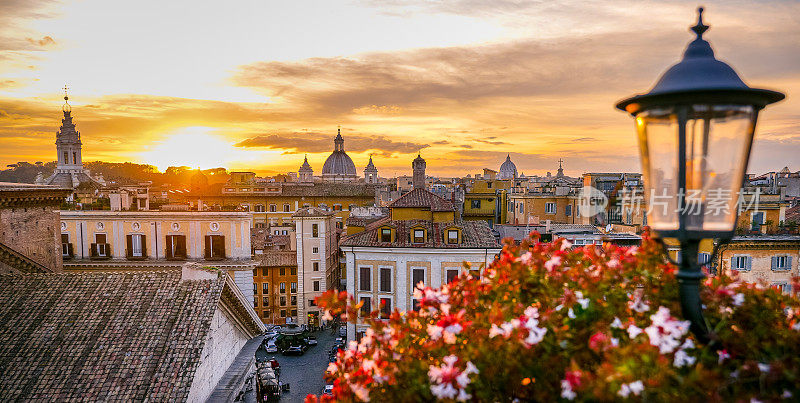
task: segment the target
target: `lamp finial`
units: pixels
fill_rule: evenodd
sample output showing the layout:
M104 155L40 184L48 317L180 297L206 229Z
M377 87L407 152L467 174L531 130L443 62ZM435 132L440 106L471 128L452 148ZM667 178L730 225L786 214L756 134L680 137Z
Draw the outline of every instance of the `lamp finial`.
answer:
M698 12L698 20L696 25L690 28L697 34L697 39L702 39L703 33L711 28L703 23L702 15L704 8L699 6L697 10Z

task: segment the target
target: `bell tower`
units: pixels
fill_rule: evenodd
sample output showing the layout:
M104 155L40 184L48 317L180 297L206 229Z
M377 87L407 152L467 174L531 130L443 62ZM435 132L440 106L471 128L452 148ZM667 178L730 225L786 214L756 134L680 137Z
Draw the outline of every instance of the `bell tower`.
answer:
M412 183L414 189L420 188L421 189L426 189L426 181L425 183L426 175L425 171L426 169L426 162L421 156L418 152L418 157L413 160L412 165L413 172Z
M62 124L59 130L56 134L57 158L57 163L56 172L62 172L66 173L77 172L83 172L82 157L81 153L82 145L80 138L80 133L77 131L71 115L71 107L68 102L68 86L63 87L65 93L64 97L65 103L62 108L63 114Z

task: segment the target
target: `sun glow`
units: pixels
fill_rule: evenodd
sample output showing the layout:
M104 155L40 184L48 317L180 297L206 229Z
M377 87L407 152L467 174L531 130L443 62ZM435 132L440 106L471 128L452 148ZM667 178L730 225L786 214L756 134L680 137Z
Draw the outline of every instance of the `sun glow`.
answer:
M146 151L139 154L136 158L156 166L162 172L171 166L179 166L198 167L202 169L207 169L219 167L230 167L238 164L272 159L264 152L243 149L233 146L234 141L222 135L213 133L218 129L207 127L187 127L166 136L163 140L154 141L154 145Z

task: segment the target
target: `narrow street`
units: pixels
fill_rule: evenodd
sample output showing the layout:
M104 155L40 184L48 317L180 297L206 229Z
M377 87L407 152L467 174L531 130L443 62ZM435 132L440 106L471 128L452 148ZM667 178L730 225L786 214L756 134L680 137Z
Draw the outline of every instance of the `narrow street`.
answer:
M330 329L312 333L318 338L318 345L310 347L303 356L284 356L279 353L267 354L263 349L259 349L256 354L259 359L273 357L280 363L281 368L280 379L284 384L289 383L290 391L283 394L281 401L290 402L303 402L308 394L320 395L325 384L324 373L328 365L328 354L337 336L331 334ZM256 402L255 391L251 391L245 398L246 403Z

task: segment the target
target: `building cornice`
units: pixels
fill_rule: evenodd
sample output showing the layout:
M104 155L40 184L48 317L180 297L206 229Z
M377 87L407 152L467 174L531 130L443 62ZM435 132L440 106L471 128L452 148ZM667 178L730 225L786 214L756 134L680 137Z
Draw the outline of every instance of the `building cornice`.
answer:
M89 219L93 218L100 219L144 219L163 218L186 219L201 219L211 221L227 219L252 220L252 212L212 212L178 211L180 212L154 210L150 211L121 211L99 210L86 210L82 211L74 210L60 210L61 219Z

